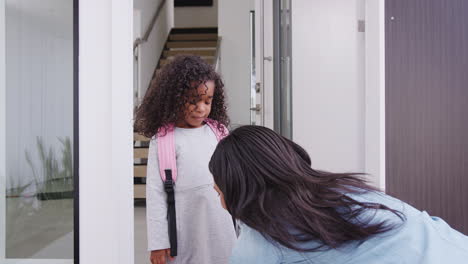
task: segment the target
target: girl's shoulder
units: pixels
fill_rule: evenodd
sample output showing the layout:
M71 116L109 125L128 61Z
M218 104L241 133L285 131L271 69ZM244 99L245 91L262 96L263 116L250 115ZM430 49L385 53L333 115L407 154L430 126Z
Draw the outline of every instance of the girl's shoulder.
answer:
M211 127L214 127L218 129L219 131L219 128L227 129L227 127L223 124L216 120L210 118L206 118L208 119L205 119L205 123Z
M218 121L208 118L205 121L205 122L213 131L217 137L218 139L218 141L225 137L229 134L229 131L227 127L223 124Z

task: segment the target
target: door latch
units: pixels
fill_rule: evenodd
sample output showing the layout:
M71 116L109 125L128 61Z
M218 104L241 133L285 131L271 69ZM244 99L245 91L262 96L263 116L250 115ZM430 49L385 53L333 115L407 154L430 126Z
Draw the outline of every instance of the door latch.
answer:
M258 104L254 107L251 107L250 110L253 111L260 112L261 110L261 106L262 105Z

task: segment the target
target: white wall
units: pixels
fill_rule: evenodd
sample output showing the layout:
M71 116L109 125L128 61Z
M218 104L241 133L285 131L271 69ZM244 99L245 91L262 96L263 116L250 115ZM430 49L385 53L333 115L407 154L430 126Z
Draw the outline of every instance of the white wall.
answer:
M250 31L249 12L254 9L254 1L246 0L231 1L227 0L221 0L219 3L219 30L219 34L222 38L220 53L221 59L221 73L225 84L228 100L228 113L231 119L231 125L234 126L250 124L250 55Z
M167 0L146 43L141 44L138 52L139 60L138 68L139 70L139 81L138 85L139 89L139 98L142 99L151 81L153 74L170 31L174 26L174 13L173 0ZM149 25L154 14L162 0L134 0L134 10L140 14L141 21L133 21L137 24L141 25L141 29L133 29L140 31L134 33L134 37L143 37L144 34Z
M227 1L225 0L213 0L213 6L207 7L178 7L174 8L174 13L175 27L180 28L203 27L218 27L218 1ZM236 0L232 2L237 2Z
M315 168L334 171L341 171L364 172L365 168L365 102L364 69L364 33L357 32L357 20L364 17L364 2L357 0L294 0L292 4L292 26L293 124L293 139L306 148L310 154Z

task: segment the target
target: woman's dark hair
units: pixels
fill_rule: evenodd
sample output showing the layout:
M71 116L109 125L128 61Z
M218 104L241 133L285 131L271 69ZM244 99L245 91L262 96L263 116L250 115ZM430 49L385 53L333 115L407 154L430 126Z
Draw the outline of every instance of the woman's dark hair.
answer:
M376 190L370 186L358 174L322 172L312 169L310 157L302 147L267 128L258 126L244 126L236 129L218 144L209 164L215 183L224 195L226 207L232 216L264 235L267 239L276 241L286 247L301 251L314 251L326 248L336 248L347 242L356 241L363 241L375 234L383 233L396 227L385 221L371 224L369 219L363 219L362 214L367 210L389 210L404 221L404 215L381 204L355 201L349 194L359 194ZM313 241L319 242L319 246L304 249L300 242Z
M230 123L226 113L226 108L224 90L224 85L218 73L214 71L213 67L197 56L177 56L173 61L166 65L156 77L150 86L146 93L142 103L138 108L136 112L134 127L136 131L148 137L152 137L162 128L183 118L183 112L187 104L193 104L197 93L198 86L209 81L214 81L215 87L211 110L209 118L218 121L219 129L221 130Z

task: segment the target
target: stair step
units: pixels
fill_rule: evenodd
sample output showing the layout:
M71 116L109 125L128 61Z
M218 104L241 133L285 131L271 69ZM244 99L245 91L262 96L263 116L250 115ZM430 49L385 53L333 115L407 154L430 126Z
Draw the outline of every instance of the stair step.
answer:
M151 140L143 135L137 134L139 133L134 133L134 141L142 141L146 142Z
M148 150L150 149L146 148L134 148L134 159L137 158L147 158L148 156Z
M183 48L202 47L216 47L217 45L217 41L170 41L166 43L166 47L169 48Z
M218 39L218 35L216 34L172 34L169 36L169 40L174 41L183 40L187 41L188 40L208 40L215 41Z
M174 28L171 30L171 34L193 34L198 33L198 34L202 33L217 34L218 32L218 28L216 27L207 27L203 28Z
M208 56L215 56L216 52L216 50L215 49L207 50L199 50L182 49L178 50L166 50L163 55L164 57L168 57L178 55L189 55Z
M134 187L134 198L146 199L146 185L144 184L135 184Z
M147 165L148 161L148 159L146 158L140 158L142 159L137 159L135 160L134 158L134 166L143 165Z
M134 177L146 177L147 171L147 165L134 165Z
M215 56L202 56L196 55L199 57L205 60L215 60ZM162 60L172 60L176 58L176 56L168 56L170 57L164 57L160 59Z
M171 59L161 59L160 61L160 65L161 67L171 62L173 60ZM206 62L210 64L214 64L215 60L214 58L203 58Z

